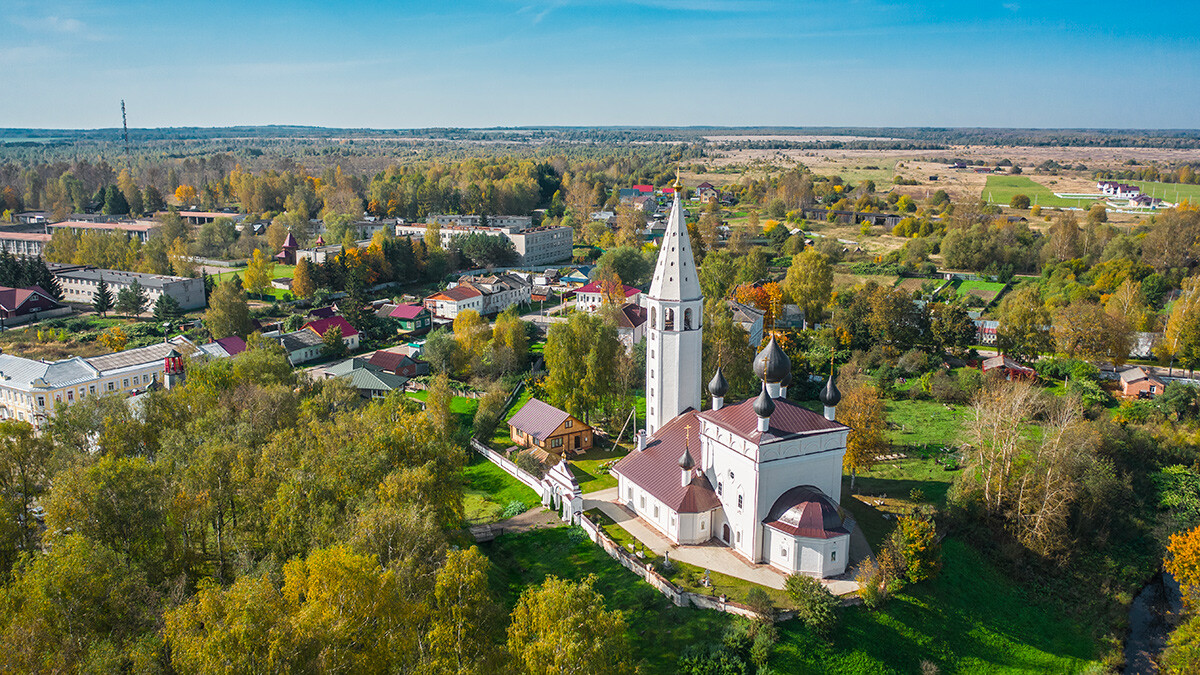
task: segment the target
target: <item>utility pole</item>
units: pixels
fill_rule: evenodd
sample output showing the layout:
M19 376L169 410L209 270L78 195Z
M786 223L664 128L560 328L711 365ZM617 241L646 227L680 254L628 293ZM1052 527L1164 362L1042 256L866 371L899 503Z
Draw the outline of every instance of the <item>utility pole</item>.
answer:
M126 113L125 102L122 98L121 103L121 107L123 131L123 137L125 153L128 158L129 153L129 140Z

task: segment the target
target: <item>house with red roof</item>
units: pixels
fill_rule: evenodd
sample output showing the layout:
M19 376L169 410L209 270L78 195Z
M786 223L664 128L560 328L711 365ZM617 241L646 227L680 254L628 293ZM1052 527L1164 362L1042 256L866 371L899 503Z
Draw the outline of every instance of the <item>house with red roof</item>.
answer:
M652 194L654 191L654 187L651 185L647 185L644 184L640 185L634 185L632 189L639 193L644 194Z
M70 309L57 301L46 291L37 285L22 288L0 287L0 319L5 327L71 313Z
M469 284L464 284L431 295L424 300L424 307L429 310L433 318L448 321L453 321L461 311L472 310L484 315L484 294Z
M327 318L314 320L305 324L304 328L315 333L323 339L328 331L336 327L340 329L343 343L348 351L354 351L358 349L360 340L358 331L342 316L335 316Z
M593 281L575 291L576 301L576 309L580 311L594 312L604 304L604 290L599 282ZM640 289L622 284L623 304L639 304L642 293Z
M421 375L429 375L429 363L414 359L405 354L391 351L381 350L375 352L367 362L371 366L379 369L385 372L410 378Z
M592 448L592 430L589 425L568 413L535 398L531 398L508 422L512 441L516 444L526 448L537 448L549 453L562 456L565 452L582 453Z
M401 305L385 305L379 312L386 312L386 317L399 320L400 326L400 331L405 332L419 334L427 332L432 326L432 314L425 306L414 304L403 304Z
M625 346L630 352L644 337L648 314L646 309L636 304L627 303L619 309L616 315L618 337Z

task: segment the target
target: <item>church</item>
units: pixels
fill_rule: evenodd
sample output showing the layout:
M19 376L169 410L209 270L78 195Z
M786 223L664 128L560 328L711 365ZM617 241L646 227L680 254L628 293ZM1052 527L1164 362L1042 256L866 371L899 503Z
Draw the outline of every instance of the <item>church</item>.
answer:
M619 491L617 500L677 545L696 545L715 540L751 563L769 564L785 572L825 577L841 575L847 567L852 520L840 507L842 465L849 428L835 420L835 408L841 397L831 376L821 393L824 416L808 410L785 398L791 379L791 362L772 336L754 360L754 371L763 384L759 396L742 402L725 402L728 385L719 367L707 387L711 408L702 410L701 362L704 301L676 184L675 198L661 245L649 294L644 301L648 314L646 357L646 429L637 433L636 449L614 466Z

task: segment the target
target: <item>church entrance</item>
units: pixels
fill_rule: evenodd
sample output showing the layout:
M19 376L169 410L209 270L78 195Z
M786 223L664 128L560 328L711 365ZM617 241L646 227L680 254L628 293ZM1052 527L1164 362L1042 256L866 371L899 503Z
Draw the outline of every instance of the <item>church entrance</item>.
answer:
M728 524L724 524L722 532L722 538L725 543L729 545L730 539L730 528Z

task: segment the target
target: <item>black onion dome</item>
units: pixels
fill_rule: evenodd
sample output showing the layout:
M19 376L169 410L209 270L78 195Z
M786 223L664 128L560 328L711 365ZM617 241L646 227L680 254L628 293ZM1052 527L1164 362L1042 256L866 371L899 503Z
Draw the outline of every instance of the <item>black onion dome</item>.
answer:
M778 383L791 372L791 364L790 360L778 345L773 334L768 343L759 353L754 360L753 365L755 374L764 382Z
M685 470L691 470L694 466L694 462L689 450L686 448L678 463L681 468Z
M787 387L791 385L792 381L792 375L790 367L784 378L780 382L781 387Z
M713 377L708 384L708 391L713 397L724 398L729 388L728 382L724 377L721 368L718 367Z
M759 418L769 418L775 409L775 405L768 393L765 384L753 405L753 410Z
M835 384L833 372L832 371L826 384L819 394L819 398L823 405L829 407L835 407L840 401L841 395Z

